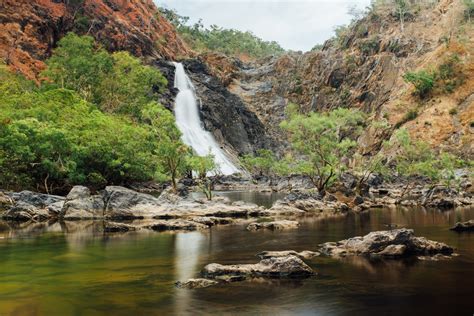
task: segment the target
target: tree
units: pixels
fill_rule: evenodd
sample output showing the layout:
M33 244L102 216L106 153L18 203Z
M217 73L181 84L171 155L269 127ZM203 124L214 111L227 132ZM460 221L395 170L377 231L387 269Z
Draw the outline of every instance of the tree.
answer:
M176 126L174 118L171 112L153 101L147 105L142 111L142 118L151 125L155 136L159 141L155 152L157 157L166 173L170 176L172 184L174 190L177 191L177 180L186 170L186 157L189 152L189 148L181 142L181 134Z
M401 32L404 32L404 26L405 16L409 11L409 7L407 2L405 1L407 0L395 0L395 4L396 8L399 18L400 22L400 26Z
M98 101L102 110L108 112L126 114L136 118L140 118L141 109L148 103L154 100L158 99L160 93L166 85L167 81L160 71L152 67L143 65L140 60L132 56L127 52L117 52L112 55L113 65L110 71L102 81L100 85L98 96Z
M300 173L307 176L319 191L324 194L327 187L331 185L339 175L346 167L344 160L351 155L351 150L357 145L353 139L360 133L363 120L363 114L356 110L350 110L341 108L325 113L318 113L312 112L308 115L293 113L288 113L289 118L281 124L282 128L288 132L290 141L293 149L299 158L297 167Z
M96 46L93 38L89 36L79 36L73 33L69 33L58 42L58 47L54 50L53 55L46 61L47 69L41 74L54 83L56 87L60 87L77 91L85 100L92 102L97 102L99 98L101 82L112 69L113 65L113 58L106 51L101 48Z
M257 150L257 155L248 154L241 157L241 161L245 168L253 174L261 176L272 176L272 169L276 161L276 157L272 151L264 149Z
M403 77L405 81L414 85L415 89L415 93L419 95L421 99L428 96L432 90L433 90L436 78L436 74L428 72L424 70L417 72L407 72Z
M217 166L215 162L214 157L210 152L209 154L203 157L193 155L188 157L187 160L188 167L193 171L197 173L197 182L202 191L206 196L207 200L212 200L212 193L214 181L208 176L216 171Z

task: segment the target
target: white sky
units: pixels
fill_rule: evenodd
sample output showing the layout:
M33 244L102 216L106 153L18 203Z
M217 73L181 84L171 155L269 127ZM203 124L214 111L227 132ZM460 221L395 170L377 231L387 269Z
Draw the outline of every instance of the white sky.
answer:
M316 44L321 44L333 35L334 26L348 23L351 18L347 13L349 8L355 5L362 10L370 4L371 0L232 0L154 0L158 6L175 9L180 15L189 16L192 24L201 17L205 26L213 24L227 28L232 28L244 31L248 30L265 40L275 40L286 49L308 51Z

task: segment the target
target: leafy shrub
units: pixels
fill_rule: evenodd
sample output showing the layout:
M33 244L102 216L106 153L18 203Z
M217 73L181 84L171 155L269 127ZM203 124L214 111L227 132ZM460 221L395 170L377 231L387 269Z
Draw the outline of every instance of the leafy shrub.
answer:
M414 85L416 94L423 98L430 94L434 87L436 77L435 74L422 70L418 72L410 72L406 73L403 77L405 81Z

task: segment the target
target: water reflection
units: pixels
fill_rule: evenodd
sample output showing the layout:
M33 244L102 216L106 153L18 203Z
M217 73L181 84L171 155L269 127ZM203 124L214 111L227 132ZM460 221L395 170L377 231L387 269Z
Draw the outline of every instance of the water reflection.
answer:
M102 223L93 221L28 223L0 222L0 292L0 315L59 315L82 314L108 315L145 314L151 315L204 313L212 311L217 314L233 313L248 314L290 313L315 314L385 314L390 309L395 309L401 314L471 314L474 290L468 281L474 279L474 234L459 234L448 230L456 221L474 219L474 208L451 211L423 209L393 208L335 217L301 218L301 228L294 230L248 232L243 225L213 227L209 232L173 233L142 232L122 234L104 234L101 230ZM444 242L455 247L460 256L450 260L436 262L404 261L372 261L357 257L340 260L320 257L307 261L319 275L313 278L295 281L258 279L199 290L176 290L172 284L176 281L195 277L205 264L215 262L226 264L257 262L256 253L266 250L315 250L320 243L339 240L386 228L388 222L415 229L416 235Z

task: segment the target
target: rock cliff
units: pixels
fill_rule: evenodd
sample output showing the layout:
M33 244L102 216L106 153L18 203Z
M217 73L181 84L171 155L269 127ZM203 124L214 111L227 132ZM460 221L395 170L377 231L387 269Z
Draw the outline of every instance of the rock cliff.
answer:
M49 56L57 41L65 34L71 30L77 33L91 35L110 51L121 50L126 50L137 56L172 59L187 56L191 53L181 38L177 35L173 26L158 11L152 0L0 0L0 57L16 71L24 74L30 78L37 78L38 72L44 68L43 61Z

